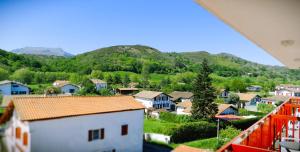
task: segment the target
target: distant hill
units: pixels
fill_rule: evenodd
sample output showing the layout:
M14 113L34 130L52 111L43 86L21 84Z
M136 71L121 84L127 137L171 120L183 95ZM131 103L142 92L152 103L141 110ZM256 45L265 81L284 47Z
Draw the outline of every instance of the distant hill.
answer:
M191 71L191 72L195 72L199 71L200 63L206 58L214 71L215 74L224 77L237 77L250 75L254 77L261 76L271 79L281 78L288 81L295 80L295 81L300 79L300 70L293 70L280 66L275 66L265 65L249 61L227 53L212 54L205 51L183 52L178 53L174 52L162 52L152 47L140 45L119 45L117 46L105 47L71 57L60 56L56 56L36 55L19 55L9 52L2 51L2 56L5 58L0 58L0 67L7 69L12 72L21 67L28 67L34 71L69 72L83 74L90 74L92 70L111 71L127 71L137 73L142 73L142 71L146 69L149 73L170 74L174 74Z
M73 56L73 55L69 53L64 51L63 49L59 48L54 48L38 47L25 47L23 48L15 49L10 52L12 52L18 54L26 54L37 55L54 56L60 56L69 57Z

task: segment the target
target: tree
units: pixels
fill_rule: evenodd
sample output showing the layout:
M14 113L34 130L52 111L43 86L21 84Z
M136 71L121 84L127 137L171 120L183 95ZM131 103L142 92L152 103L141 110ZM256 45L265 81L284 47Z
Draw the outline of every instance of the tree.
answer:
M218 112L218 108L214 101L216 98L215 90L212 86L212 77L211 79L210 75L212 72L211 68L209 67L206 59L204 59L201 65L200 70L198 74L194 83L193 94L194 94L194 98L192 102L192 107L191 114L192 112L192 117L196 119L208 118L212 117Z
M232 79L230 86L230 90L237 92L245 92L246 90L246 85L242 80L238 79L234 79L233 81Z
M113 83L113 79L110 73L108 76L107 74L106 81L108 85L111 85Z
M226 102L230 104L235 104L239 103L240 99L238 95L234 93L230 93L228 97L228 99L226 99Z
M24 68L22 69L16 70L11 77L13 79L17 81L19 81L23 83L27 83L27 84L32 82L34 76L33 72L26 68Z
M90 79L86 78L84 78L84 79L81 83L81 88L78 94L83 95L92 94L96 94L97 92L96 88L94 84Z
M0 81L3 80L4 80L8 79L9 75L8 71L4 70L5 69L0 68Z
M45 93L46 95L50 95L57 94L61 93L60 89L56 87L51 86L47 88L46 87Z
M131 81L128 74L125 74L124 79L123 77L122 83L124 87L128 87L128 85Z
M116 73L113 78L114 85L115 84L120 84L122 82L121 77L118 73Z
M91 76L92 78L101 79L101 80L105 78L104 77L103 73L99 70L93 70L91 74Z

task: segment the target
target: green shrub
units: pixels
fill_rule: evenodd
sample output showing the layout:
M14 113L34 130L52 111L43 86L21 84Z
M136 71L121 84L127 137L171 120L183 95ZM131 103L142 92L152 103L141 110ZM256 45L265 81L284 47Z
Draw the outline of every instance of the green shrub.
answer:
M191 122L193 121L192 117L185 115L177 115L173 113L167 112L161 112L159 116L160 120L168 122L177 123L182 123Z
M221 148L220 147L228 142L237 136L238 136L241 131L242 130L239 130L235 128L232 126L228 126L224 129L220 130L220 134L219 137L220 137L219 139L217 148Z
M192 122L183 124L176 128L171 136L171 141L175 143L180 143L190 141L197 139L213 137L216 136L217 128L215 124L206 122L204 121L201 121L197 122Z
M239 115L242 116L247 116L252 115L256 116L261 117L266 115L266 113L259 112L249 111L245 109L240 108L239 111Z
M244 119L231 121L231 123L235 128L239 129L244 130L248 128L256 122L262 118L260 117L255 117L257 118Z
M258 110L259 111L265 113L269 113L275 109L275 106L271 104L267 104L262 103L258 104L257 108Z

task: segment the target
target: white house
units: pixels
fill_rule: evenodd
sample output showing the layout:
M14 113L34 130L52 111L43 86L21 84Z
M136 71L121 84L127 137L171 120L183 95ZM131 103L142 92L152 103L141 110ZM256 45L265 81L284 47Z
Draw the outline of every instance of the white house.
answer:
M146 108L150 108L161 109L175 110L175 104L169 99L172 98L168 95L162 92L150 91L142 91L134 95L135 99L143 104Z
M168 95L171 96L171 101L175 102L179 102L192 101L193 97L193 93L191 92L190 92L174 91Z
M77 85L73 84L72 85L69 81L61 80L56 80L53 84L53 86L59 88L62 94L63 93L68 93L73 94L78 91L79 91L79 87Z
M238 109L233 106L234 105L228 104L218 104L218 114L217 112L216 116L227 115L237 115L238 113ZM176 105L176 114L181 115L191 115L192 103L191 101L187 101L185 102L181 102Z
M96 86L96 90L99 91L99 90L107 88L107 83L105 81L98 79L90 79L95 85Z
M19 82L14 81L4 80L5 81L0 81L0 94L5 95L14 95L25 94L29 94L30 90L27 86Z
M143 128L144 106L135 101L133 97L127 96L101 97L78 97L70 96L68 97L49 97L27 98L14 98L1 118L0 124L6 123L5 136L4 140L9 151L24 152L36 151L51 152L57 151L58 152L114 152L118 151L143 152Z
M261 91L262 87L257 85L250 85L252 86L248 86L246 89L249 91L252 91L256 92Z
M275 95L278 96L286 96L290 97L295 96L300 97L300 86L296 85L288 84L282 84L278 86L276 86L275 91Z

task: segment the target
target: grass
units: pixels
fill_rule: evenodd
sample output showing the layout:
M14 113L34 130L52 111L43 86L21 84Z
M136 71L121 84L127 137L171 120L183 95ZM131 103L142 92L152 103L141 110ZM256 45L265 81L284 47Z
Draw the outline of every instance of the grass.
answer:
M173 128L177 126L178 125L177 123L173 123L167 122L151 119L144 119L144 132L147 133L158 133L168 135L170 135L173 130Z
M219 145L216 137L212 137L214 138L202 139L196 140L188 142L176 144L174 143L168 144L156 141L147 141L148 143L157 145L168 148L174 149L178 146L182 144L185 145L192 147L198 148L205 149L215 150L219 148L220 145Z

